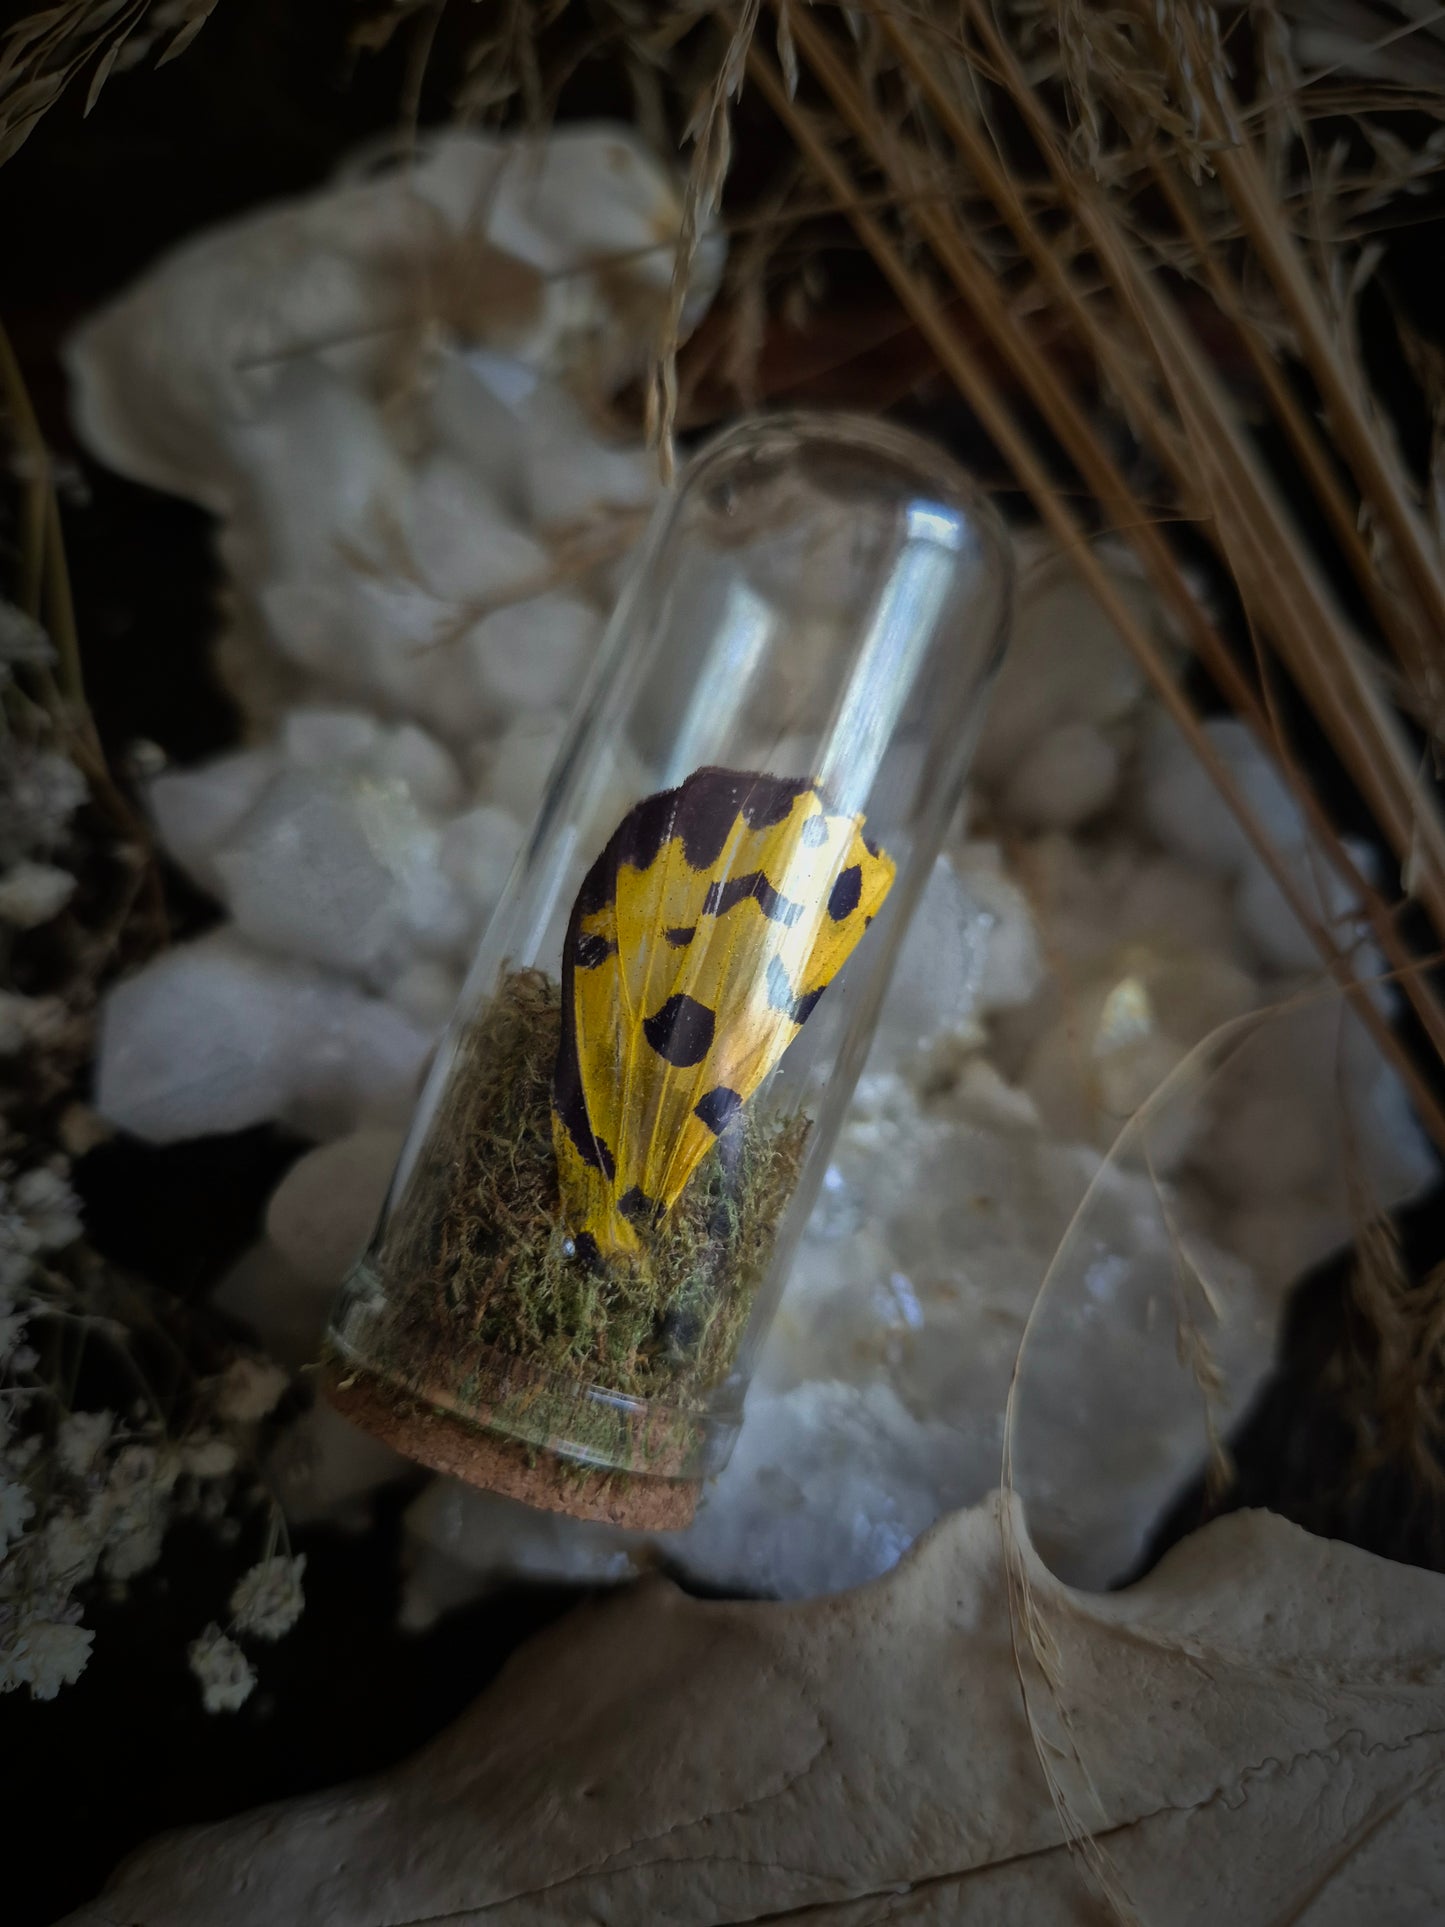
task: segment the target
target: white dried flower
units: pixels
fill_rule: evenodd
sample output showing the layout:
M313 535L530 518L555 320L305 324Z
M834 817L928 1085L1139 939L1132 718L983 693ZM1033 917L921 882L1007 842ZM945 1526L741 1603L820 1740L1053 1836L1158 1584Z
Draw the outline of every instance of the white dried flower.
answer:
M204 1707L210 1713L235 1711L245 1702L256 1685L256 1673L239 1646L213 1623L187 1648L190 1668L202 1686Z
M225 1439L215 1435L198 1437L186 1443L181 1450L182 1468L197 1479L210 1480L222 1478L234 1470L237 1459L235 1448Z
M68 1617L49 1619L27 1615L8 1651L4 1682L10 1687L27 1684L34 1699L54 1699L62 1685L75 1683L87 1663L94 1634ZM78 1618L78 1608L67 1610Z
M289 1631L299 1617L304 1605L301 1578L307 1557L303 1554L292 1558L279 1555L262 1560L241 1578L231 1596L230 1607L237 1627L265 1640L276 1640Z
M130 1444L121 1450L113 1463L109 1484L110 1494L119 1505L128 1505L154 1494L169 1494L180 1472L179 1455L172 1449L146 1444Z
M0 1621L0 1694L17 1690L24 1682L20 1672L14 1647L7 1643L3 1621Z
M109 1579L120 1582L130 1580L154 1566L160 1558L168 1518L156 1508L144 1518L127 1520L124 1525L114 1527L103 1554L104 1572Z
M79 1201L62 1169L49 1166L39 1166L24 1173L10 1185L11 1202L22 1222L22 1240L30 1251L44 1253L62 1250L80 1236L83 1228Z
M0 793L0 860L12 862L60 843L70 819L89 793L84 778L74 764L56 750L12 750L4 789Z
M60 1039L69 1021L69 1013L62 999L55 997L30 997L0 989L0 1057L16 1055L33 1046L42 1048Z
M19 1539L35 1510L34 1501L26 1485L0 1476L0 1556L4 1553L8 1544Z
M222 1419L239 1424L258 1422L272 1411L289 1384L289 1376L284 1369L269 1359L257 1357L244 1357L234 1360L221 1377L215 1409Z
M87 1581L94 1575L103 1545L103 1508L92 1507L85 1513L60 1512L47 1519L43 1534L45 1557L55 1583L70 1589Z
M52 920L68 902L76 887L77 879L67 871L54 865L21 860L0 875L0 920L20 929L36 928Z
M56 660L55 651L41 625L10 601L0 600L0 666L6 671L18 666L35 667L51 666Z
M8 1297L0 1297L0 1363L7 1363L23 1338L26 1327L26 1313L22 1310L16 1310L12 1300ZM18 1283L18 1279L13 1281L6 1277L5 1284Z
M0 990L0 1056L14 1056L26 1048L30 1040L32 1009L35 1000L13 992Z
M171 1449L159 1450L149 1445L129 1445L113 1460L107 1490L110 1512L102 1564L107 1577L122 1582L148 1569L158 1561L170 1515L170 1496L181 1470L179 1453Z
M82 1412L70 1414L60 1424L57 1437L57 1457L62 1467L74 1476L83 1478L90 1472L97 1457L108 1443L114 1424L114 1413L106 1410L98 1412Z

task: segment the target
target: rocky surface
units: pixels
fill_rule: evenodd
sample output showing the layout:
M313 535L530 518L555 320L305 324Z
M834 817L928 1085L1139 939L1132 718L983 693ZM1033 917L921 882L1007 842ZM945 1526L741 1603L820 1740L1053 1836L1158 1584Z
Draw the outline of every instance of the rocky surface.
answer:
M570 694L591 655L657 477L640 446L608 426L608 397L641 364L679 189L625 129L582 128L528 151L462 134L429 143L415 171L352 176L312 199L263 211L180 250L86 327L70 349L80 431L117 468L211 507L230 587L219 658L249 720L246 741L227 757L155 778L149 800L161 842L227 912L218 932L165 953L112 991L103 1014L97 1101L114 1125L164 1143L277 1118L317 1141L275 1200L266 1240L222 1286L221 1301L293 1365L315 1352L329 1294L364 1241L385 1187L383 1136L398 1129L544 786ZM1017 628L978 752L971 805L923 897L865 1075L758 1372L737 1454L687 1533L648 1545L592 1525L545 1533L506 1501L435 1488L412 1511L411 1624L513 1571L614 1578L663 1556L711 1587L801 1596L874 1577L943 1511L980 1500L999 1480L1005 1403L1019 1357L1015 1473L1039 1547L1072 1580L1103 1585L1131 1567L1158 1512L1261 1382L1290 1285L1350 1237L1345 1161L1385 1206L1419 1194L1436 1173L1396 1079L1332 993L1316 990L1311 945L1100 612L1058 557L1023 532ZM1208 725L1219 749L1368 975L1377 965L1344 882L1325 867L1267 760L1232 720ZM355 1500L391 1460L313 1417L288 1458L290 1502L302 1513ZM1124 561L1111 557L1121 585L1168 648L1168 626ZM720 242L704 237L693 308L715 285ZM421 324L414 291L427 276L441 293ZM619 768L619 814L637 789Z

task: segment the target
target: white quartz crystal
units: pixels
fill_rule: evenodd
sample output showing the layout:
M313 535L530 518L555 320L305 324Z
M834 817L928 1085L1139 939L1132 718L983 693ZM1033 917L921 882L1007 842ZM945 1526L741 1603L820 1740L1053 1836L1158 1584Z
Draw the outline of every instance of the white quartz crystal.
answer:
M429 1037L399 1011L306 963L260 952L236 934L226 931L162 953L110 991L102 1013L95 1107L115 1124L161 1144L284 1118L326 1136L361 1119L406 1115L428 1047Z
M362 1251L371 1231L402 1145L400 1132L365 1128L317 1147L296 1161L272 1197L266 1214L266 1234L281 1257L305 1280L333 1291Z
M1057 724L1030 747L1003 785L999 808L1011 820L1030 830L1074 830L1097 815L1113 797L1120 777L1120 755L1111 738L1088 721L1074 720Z

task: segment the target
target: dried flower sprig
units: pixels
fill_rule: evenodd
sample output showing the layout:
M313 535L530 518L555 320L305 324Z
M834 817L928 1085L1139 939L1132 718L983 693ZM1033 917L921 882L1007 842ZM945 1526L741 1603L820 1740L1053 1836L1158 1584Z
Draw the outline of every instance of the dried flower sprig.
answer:
M35 9L11 25L0 40L0 163L14 155L48 111L76 81L88 75L84 112L90 113L111 73L136 66L155 55L157 66L178 58L197 36L214 9L217 0L62 0L62 4Z

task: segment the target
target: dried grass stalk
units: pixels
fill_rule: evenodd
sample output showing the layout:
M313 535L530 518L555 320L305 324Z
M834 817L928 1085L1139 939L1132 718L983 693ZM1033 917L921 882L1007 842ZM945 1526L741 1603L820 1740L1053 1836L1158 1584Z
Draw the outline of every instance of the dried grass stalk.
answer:
M1229 803L1285 897L1384 1052L1396 1063L1435 1142L1445 1149L1445 1114L1433 1090L1353 973L1349 957L1321 923L1288 863L1219 758L1169 663L1093 551L1082 518L1052 476L1017 407L999 388L983 355L965 338L932 279L909 263L899 242L870 208L816 115L793 99L766 52L755 42L749 69L799 148L836 199L1003 456L1011 472L1137 658L1160 699ZM1160 535L1156 516L1127 483L1076 399L1015 317L940 201L911 193L917 179L898 149L903 136L874 109L834 42L806 15L791 21L795 44L847 128L898 191L907 221L917 226L947 275L953 302L971 309L990 342L1076 463L1122 540L1133 546L1147 575L1182 621L1201 656L1243 705L1278 757L1281 748L1264 704L1236 669L1225 641L1212 631L1173 552ZM1361 877L1374 926L1434 1039L1445 1039L1445 1013L1398 935L1391 907ZM1347 871L1354 868L1290 757L1280 763ZM1194 419L1191 413L1180 426L1186 446ZM1042 235L1037 250L1047 255L1049 237Z

